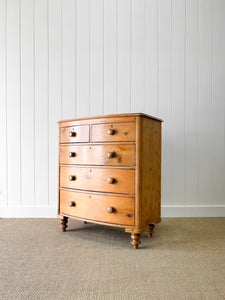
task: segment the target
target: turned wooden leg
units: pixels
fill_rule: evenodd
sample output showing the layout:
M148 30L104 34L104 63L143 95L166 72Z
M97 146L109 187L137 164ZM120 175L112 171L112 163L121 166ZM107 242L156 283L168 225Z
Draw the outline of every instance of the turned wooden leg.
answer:
M133 245L134 249L137 249L139 245L140 243L141 245L141 243L140 239L141 235L140 233L131 233L131 240L132 238L131 244Z
M148 237L151 238L153 236L154 232L155 225L153 224L149 224L147 227Z
M65 216L61 218L60 221L62 231L65 232L67 227L68 217L65 217Z

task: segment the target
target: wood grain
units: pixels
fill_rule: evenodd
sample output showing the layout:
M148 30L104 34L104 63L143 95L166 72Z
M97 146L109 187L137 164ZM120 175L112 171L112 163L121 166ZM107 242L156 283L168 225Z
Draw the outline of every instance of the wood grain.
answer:
M129 225L134 225L134 198L130 197L123 197L109 196L105 194L101 195L86 193L81 193L74 191L70 191L60 190L60 212L69 215L74 216L106 222L118 224ZM112 207L116 210L112 213L110 213L106 210L110 207ZM68 205L69 201L74 201L76 206L72 207Z
M140 233L132 233L131 236L131 240L132 238L131 244L133 245L134 249L138 249L139 244L141 244L141 243L140 239L141 235Z
M63 216L60 220L61 228L62 232L65 232L67 227L69 227L67 225L68 221L68 217Z
M154 224L161 222L161 121L146 116L142 114L137 114L134 122L126 122L131 116L127 113L124 118L115 116L115 118L110 117L106 123L103 115L98 118L90 119L74 120L67 123L67 127L63 128L59 126L60 135L68 136L73 124L78 128L90 126L90 140L86 143L82 141L79 145L70 143L64 144L60 144L59 150L60 154L59 163L59 178L60 182L59 191L59 217L63 216L82 219L82 221L97 222L124 227L126 232L131 232L132 244L136 250L140 243L141 233L147 230L149 237L153 235ZM121 122L109 122L116 119Z
M154 230L155 226L154 224L149 224L147 227L148 237L151 238L152 238L153 234L154 234Z
M60 142L63 143L68 143L89 142L89 125L81 125L83 126L79 126L65 127L61 128L61 137ZM71 131L74 135L75 136L70 136Z
M91 138L92 142L102 142L123 141L135 141L135 123L133 122L127 122L125 123L118 123L98 124L92 125L91 130L92 131ZM112 134L111 134L107 131L111 131Z
M137 140L137 150L136 154L137 158L137 174L136 189L137 193L136 198L136 223L138 228L145 228L148 224L152 223L156 223L161 217L161 123L157 122L144 118L141 120L140 118L137 122L139 137Z
M73 164L96 165L106 165L129 166L135 166L135 145L117 144L113 145L93 145L89 146L81 145L83 146L75 145L77 146L69 145L60 145L60 164ZM110 158L106 155L110 152L115 152L115 157ZM69 157L69 152L75 152L75 157Z
M93 191L97 191L117 193L134 194L135 192L135 186L134 182L135 174L135 170L131 170L110 168L102 168L80 167L73 167L60 167L60 186L68 188L79 189ZM70 176L74 176L73 178L69 178ZM112 183L109 183L111 178Z
M139 116L141 116L149 118L160 121L162 121L162 120L156 117L141 113L128 113L124 114L113 114L101 116L83 117L74 119L70 119L58 121L59 126L61 127L77 125L84 124L106 123L117 122L131 122L136 121L136 117Z

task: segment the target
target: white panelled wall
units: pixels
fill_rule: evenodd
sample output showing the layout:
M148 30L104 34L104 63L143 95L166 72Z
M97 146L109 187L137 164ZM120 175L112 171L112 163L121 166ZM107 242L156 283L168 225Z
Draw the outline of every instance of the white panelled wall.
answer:
M57 121L61 119L106 114L132 112L144 112L163 119L162 182L162 216L225 216L225 0L0 0L0 217L55 217L57 198Z

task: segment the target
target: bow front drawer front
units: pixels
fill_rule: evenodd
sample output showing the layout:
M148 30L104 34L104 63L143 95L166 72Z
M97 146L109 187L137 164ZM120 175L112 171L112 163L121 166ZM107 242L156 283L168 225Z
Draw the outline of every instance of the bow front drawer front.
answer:
M118 123L100 124L96 124L92 125L92 142L113 142L124 141L126 142L131 141L135 141L135 122L128 122L124 123Z
M61 143L82 143L89 142L89 125L84 125L80 126L66 127L61 128L60 137L61 137L60 140Z
M108 222L116 224L129 225L134 225L134 198L130 197L113 196L84 193L74 191L70 191L60 190L60 209L62 213L69 215L92 220L97 220L103 222Z
M60 145L60 164L73 164L94 165L131 166L135 165L135 145L119 144L113 145L75 145Z
M116 193L130 194L134 194L135 190L135 170L110 168L99 168L77 167L60 167L60 187L85 190Z

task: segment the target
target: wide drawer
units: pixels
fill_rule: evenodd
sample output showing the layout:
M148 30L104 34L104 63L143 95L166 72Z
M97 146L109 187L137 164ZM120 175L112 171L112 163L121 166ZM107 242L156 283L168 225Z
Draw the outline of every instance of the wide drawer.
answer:
M124 225L134 225L134 198L130 197L112 196L106 195L102 195L87 193L75 192L77 191L60 190L60 211L61 213L69 215L86 219Z
M60 145L60 164L74 164L95 165L106 165L129 166L135 166L135 145L122 144L106 145L99 145Z
M80 126L64 127L59 130L61 130L60 135L60 143L74 143L89 142L89 125L82 125Z
M92 125L91 130L91 138L92 142L102 142L123 141L135 141L135 122L127 122L123 123L116 123L100 124L96 124Z
M135 170L120 169L110 168L105 168L73 167L69 166L67 167L60 167L60 187L70 188L77 189L93 191L108 192L116 193L135 194Z

